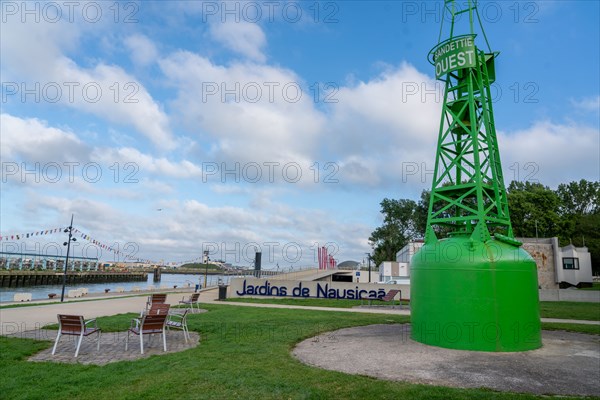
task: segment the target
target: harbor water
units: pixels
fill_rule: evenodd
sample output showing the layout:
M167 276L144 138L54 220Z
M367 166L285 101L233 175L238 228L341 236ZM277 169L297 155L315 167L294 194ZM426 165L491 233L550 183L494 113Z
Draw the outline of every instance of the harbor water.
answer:
M116 292L118 288L122 288L126 292L131 292L136 287L142 290L146 290L150 287L159 288L173 288L175 285L178 288L189 287L193 290L197 284L204 288L205 274L177 274L161 273L161 282L153 282L153 273L149 273L146 282L118 282L89 284L65 285L65 297L69 290L86 287L89 294L103 294L107 288L112 293ZM0 302L12 302L15 294L20 293L32 293L32 300L37 300L48 299L48 294L55 293L59 299L62 288L62 285L41 285L36 286L13 288L0 288ZM234 276L226 275L207 275L207 287L217 285L220 283L228 284L230 279Z

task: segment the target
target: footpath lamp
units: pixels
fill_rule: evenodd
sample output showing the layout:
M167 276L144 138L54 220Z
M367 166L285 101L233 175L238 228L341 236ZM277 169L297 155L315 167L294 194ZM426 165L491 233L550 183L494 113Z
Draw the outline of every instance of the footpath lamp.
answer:
M204 288L208 287L207 286L208 265L209 260L210 260L208 251L204 251L203 256L203 260L205 264L205 271L204 284Z
M371 265L370 260L371 262L371 257L370 253L366 253L367 257L368 268L369 276L369 283L371 283Z
M70 249L70 245L71 241L77 241L75 240L77 239L72 237L73 224L73 213L72 215L71 222L69 227L64 230L65 233L68 233L68 241L64 242L63 245L68 247L67 248L66 258L65 262L63 278L62 284L61 301L62 302L64 301L64 297L66 281L67 272L69 256Z

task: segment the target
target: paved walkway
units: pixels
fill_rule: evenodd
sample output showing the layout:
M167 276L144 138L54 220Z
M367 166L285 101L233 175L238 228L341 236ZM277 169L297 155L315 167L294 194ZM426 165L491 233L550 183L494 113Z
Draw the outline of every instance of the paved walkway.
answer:
M147 294L139 295L129 293L125 295L114 295L110 297L101 296L84 301L73 300L62 303L44 301L25 307L6 308L0 309L0 335L8 335L31 330L41 329L43 326L57 322L56 318L57 314L62 313L82 315L87 319L131 312L138 313L145 308ZM401 308L395 307L366 307L342 308L253 303L233 302L217 302L222 305L249 307L295 309L337 312L368 313L404 315L410 315L410 311L405 305ZM217 301L218 289L210 289L201 290L200 303L211 303ZM577 324L600 325L600 321L567 320L542 318L542 322L572 323ZM180 292L169 293L166 302L175 305L184 298L188 298L191 292Z
M98 297L83 301L72 300L63 303L59 303L46 301L37 303L40 305L30 305L23 307L6 308L0 309L0 335L9 335L21 332L40 329L45 325L57 323L57 317L58 313L81 315L88 319L124 313L139 313L146 308L147 294L133 297L130 292L127 296ZM167 297L167 303L175 305L184 298L188 299L191 292L180 293L169 293ZM209 289L201 292L200 302L210 302L215 300L217 291Z
M327 333L301 342L294 350L294 355L303 362L320 368L370 376L383 379L465 388L487 388L500 391L558 395L600 396L600 340L597 336L566 332L542 331L543 348L531 351L510 353L499 353L453 350L421 344L410 339L410 324L397 325L373 325L349 328Z

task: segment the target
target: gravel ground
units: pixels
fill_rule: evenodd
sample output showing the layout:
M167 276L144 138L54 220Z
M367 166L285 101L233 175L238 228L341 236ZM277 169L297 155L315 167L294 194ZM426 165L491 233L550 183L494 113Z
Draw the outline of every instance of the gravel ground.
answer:
M509 353L497 353L453 350L425 345L410 339L410 324L398 325L374 325L344 329L328 333L303 341L294 349L293 354L304 363L326 369L371 376L382 379L464 388L487 388L499 391L540 394L600 396L600 338L596 336L558 331L542 331L543 347L533 351Z

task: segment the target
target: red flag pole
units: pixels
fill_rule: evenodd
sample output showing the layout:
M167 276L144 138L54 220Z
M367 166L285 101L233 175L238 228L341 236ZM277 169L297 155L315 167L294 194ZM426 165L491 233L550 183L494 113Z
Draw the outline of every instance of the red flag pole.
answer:
M321 251L321 250L320 246L318 249L318 258L319 270L322 269Z

